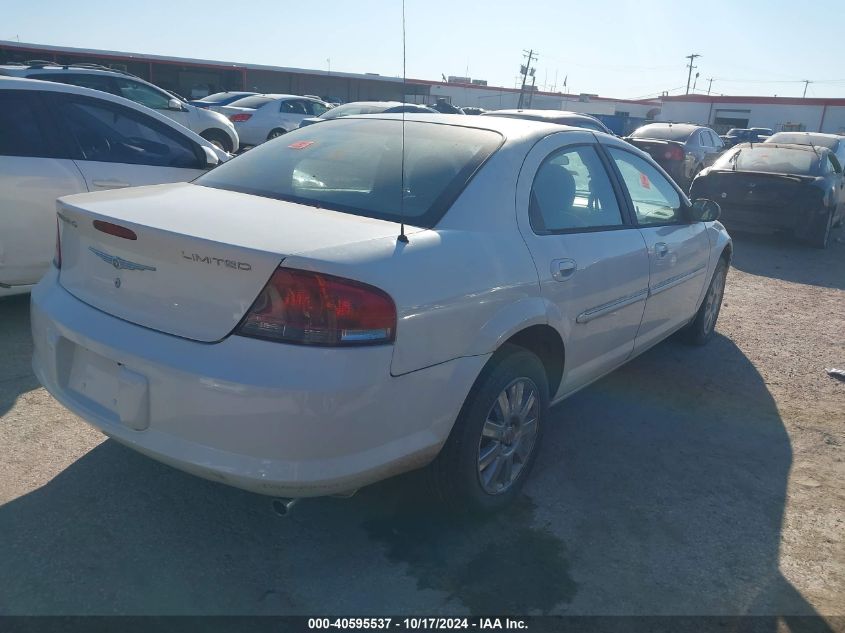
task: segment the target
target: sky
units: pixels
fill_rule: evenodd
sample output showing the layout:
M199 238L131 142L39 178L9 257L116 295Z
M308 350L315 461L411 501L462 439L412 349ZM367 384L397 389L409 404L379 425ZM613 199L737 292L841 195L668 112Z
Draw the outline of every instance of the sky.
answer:
M485 79L491 84L514 87L525 50L533 49L538 55L535 78L540 89L566 91L622 98L646 98L662 93L684 94L687 82L687 55L698 53L692 78L697 92L734 95L801 96L808 79L807 97L845 97L845 54L840 52L842 5L831 0L813 0L802 3L780 0L712 0L696 2L641 0L405 0L406 77L439 80L443 74ZM15 3L3 0L0 39L25 42L327 70L402 76L402 0L323 0L302 3L283 0L125 1L82 0Z

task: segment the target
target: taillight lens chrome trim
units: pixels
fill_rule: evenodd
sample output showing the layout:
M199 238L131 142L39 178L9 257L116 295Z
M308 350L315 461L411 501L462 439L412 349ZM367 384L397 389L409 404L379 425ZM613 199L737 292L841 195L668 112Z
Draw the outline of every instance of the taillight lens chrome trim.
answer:
M394 301L386 292L368 284L331 275L296 269L278 267L233 333L242 336L293 344L328 347L351 347L389 344L395 340L397 315Z

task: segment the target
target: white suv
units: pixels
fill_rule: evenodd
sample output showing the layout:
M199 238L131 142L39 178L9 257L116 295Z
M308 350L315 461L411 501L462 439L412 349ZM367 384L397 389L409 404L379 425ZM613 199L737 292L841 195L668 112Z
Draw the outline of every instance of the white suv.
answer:
M28 292L50 266L56 233L56 198L67 194L191 180L218 163L228 159L229 155L194 133L155 112L122 98L89 89L55 83L0 77L0 296Z
M225 116L190 104L170 93L133 75L120 71L92 65L50 65L31 61L28 65L0 65L0 75L51 81L94 89L120 96L155 110L193 131L223 150L232 153L239 149L239 138L234 126Z

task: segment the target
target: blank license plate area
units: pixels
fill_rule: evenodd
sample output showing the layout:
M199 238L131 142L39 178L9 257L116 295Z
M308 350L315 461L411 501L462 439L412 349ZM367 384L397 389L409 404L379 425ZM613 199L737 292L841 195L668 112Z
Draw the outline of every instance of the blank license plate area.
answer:
M116 415L119 380L120 364L97 354L83 347L77 345L74 349L72 362L68 385L71 390L92 401Z

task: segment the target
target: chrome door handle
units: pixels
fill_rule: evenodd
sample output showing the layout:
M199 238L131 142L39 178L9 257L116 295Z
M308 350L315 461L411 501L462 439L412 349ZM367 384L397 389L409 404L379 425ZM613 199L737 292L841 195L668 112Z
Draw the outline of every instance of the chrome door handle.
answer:
M105 188L110 189L131 187L130 183L125 182L116 180L103 180L99 179L91 181L93 186L99 188Z
M669 251L668 246L666 243L661 242L654 245L654 250L656 255L661 258L666 256Z
M577 264L575 260L566 258L564 259L556 259L551 262L551 274L554 279L558 281L564 281L572 277L577 271Z

